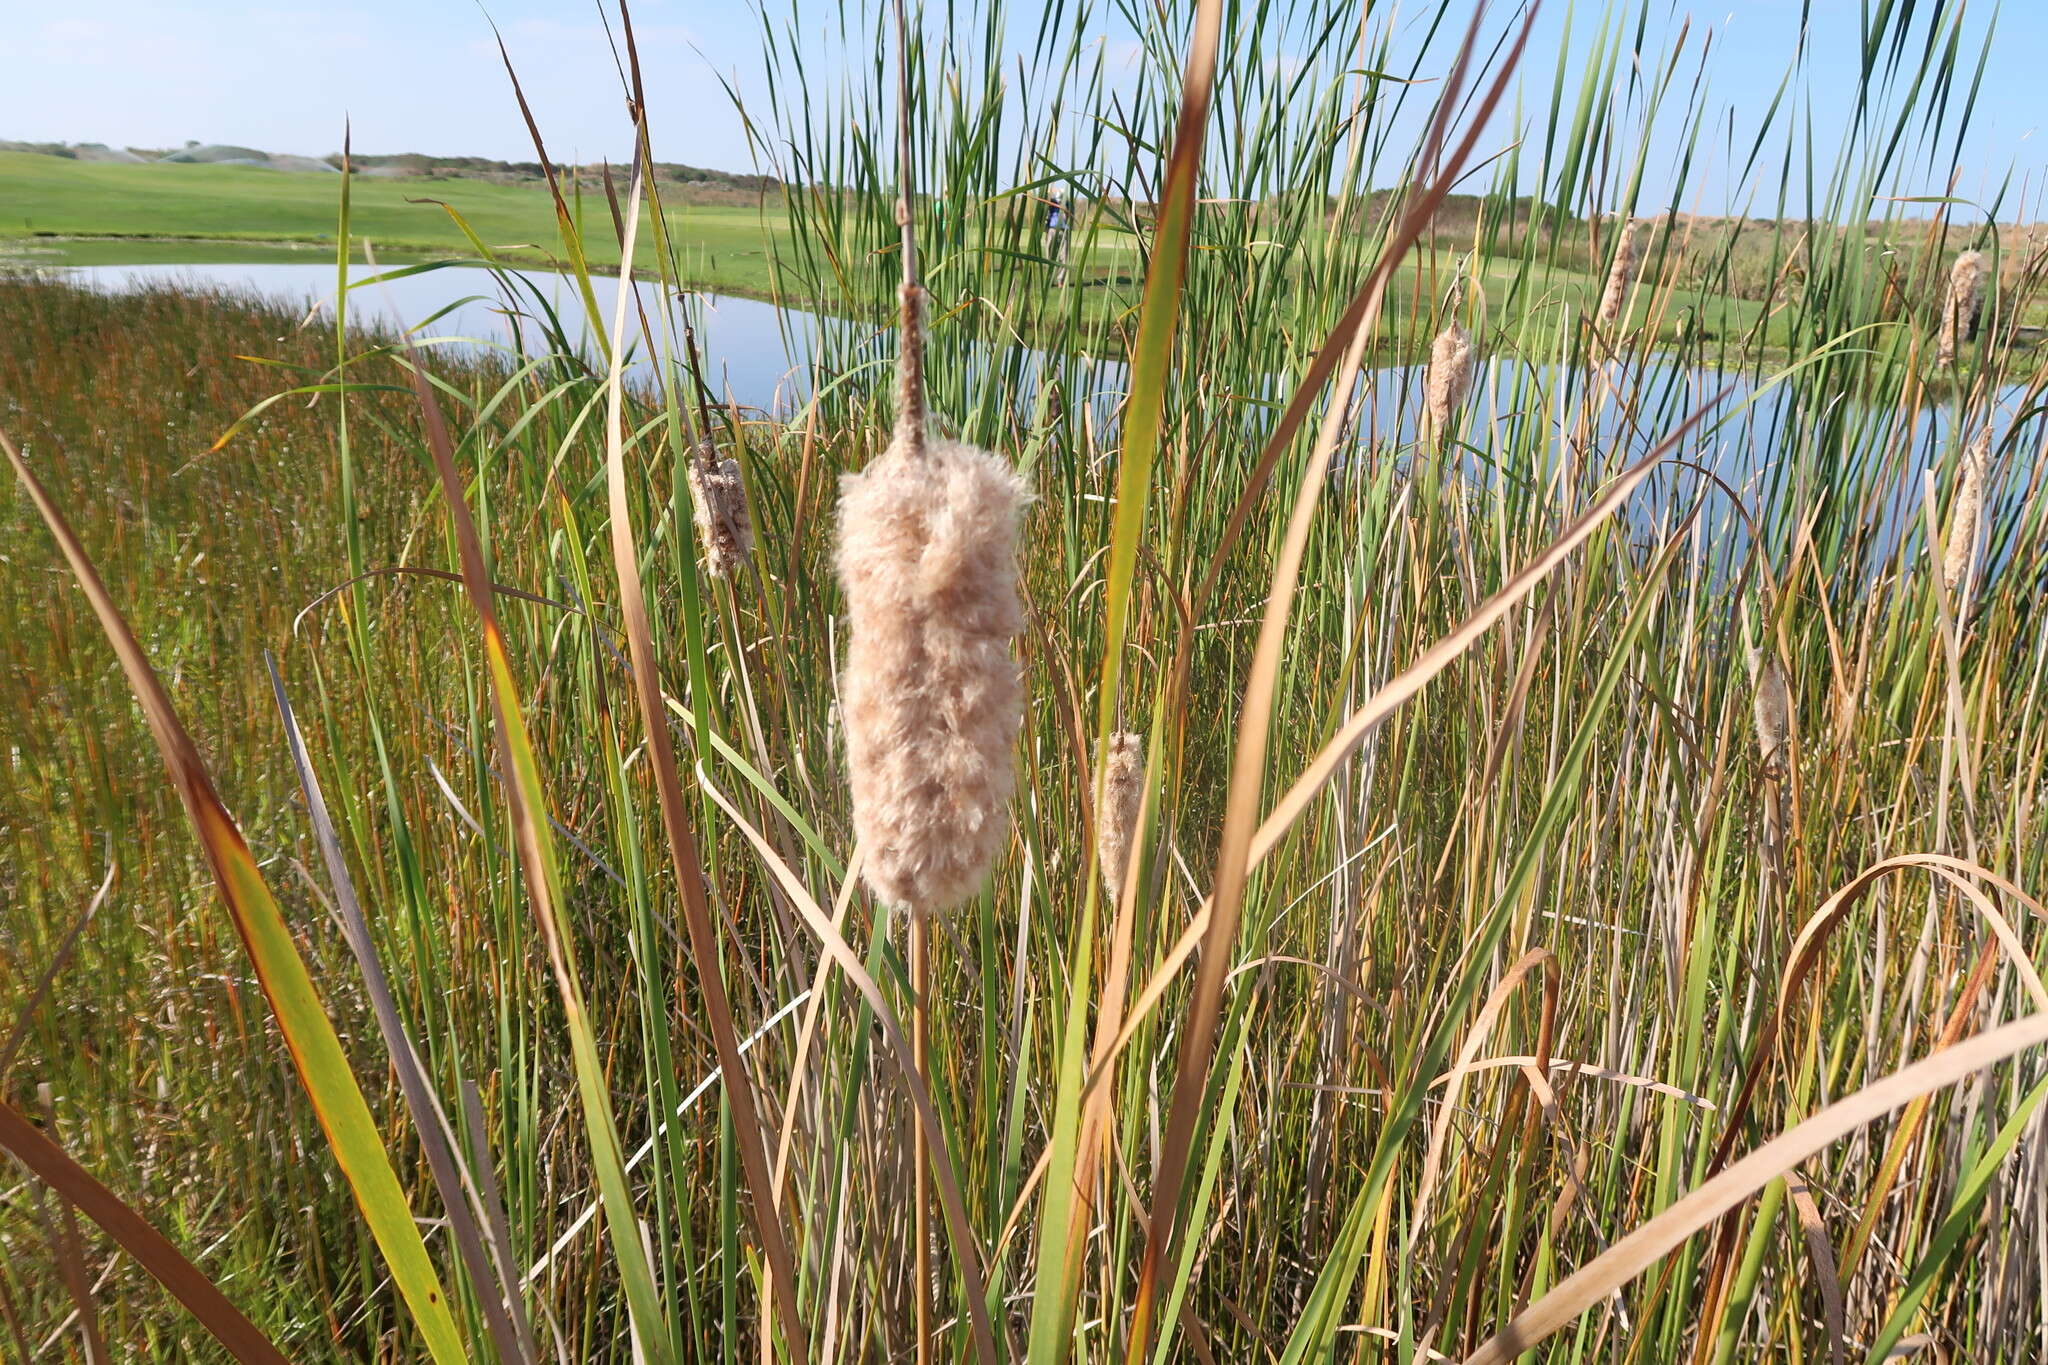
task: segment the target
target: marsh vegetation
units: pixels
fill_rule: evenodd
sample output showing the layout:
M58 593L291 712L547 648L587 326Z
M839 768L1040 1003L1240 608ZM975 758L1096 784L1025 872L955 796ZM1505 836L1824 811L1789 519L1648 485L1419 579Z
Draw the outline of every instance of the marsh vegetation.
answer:
M1089 9L1054 3L1028 32L968 8L924 13L906 63L932 432L995 453L1023 479L1015 780L985 879L912 950L903 909L863 882L846 747L847 604L836 577L842 473L866 469L898 424L897 77L888 9L849 7L833 39L770 16L760 168L784 188L764 281L863 325L814 332L816 381L794 412L732 406L697 382L690 270L653 182L616 167L602 208L552 220L593 336L535 305L521 350L455 353L249 301L0 278L0 409L22 492L0 502L1 1140L31 1163L0 1180L0 1350L27 1358L384 1360L1261 1361L2034 1361L2048 1344L2048 989L2044 989L2042 375L2029 343L2041 272L2020 202L1905 204L1951 183L1980 29L1954 3L1872 9L1843 145L1816 150L1793 101L1758 112L1716 174L1732 204L1776 198L1776 217L1657 215L1642 199L1652 149L1700 149L1714 125L1697 32L1637 51L1652 7L1627 5L1554 56L1518 47L1518 12L1383 31L1379 11L1312 0L1120 11L1133 57L1111 69ZM252 1334L94 1214L85 1172L169 1239ZM606 312L583 284L623 258L659 273L674 307ZM1470 368L1424 425L1421 359L1455 321ZM1983 252L1975 310L1950 290L1962 251ZM1126 362L1107 420L1094 401L1101 356Z

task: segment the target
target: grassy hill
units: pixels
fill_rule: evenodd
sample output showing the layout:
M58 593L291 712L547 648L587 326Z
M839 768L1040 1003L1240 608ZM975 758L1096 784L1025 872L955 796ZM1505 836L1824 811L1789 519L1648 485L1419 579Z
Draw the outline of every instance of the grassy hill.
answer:
M333 250L341 190L338 176L205 162L124 164L0 149L0 264L11 257L45 264L226 263L311 259ZM493 251L516 263L561 264L553 201L537 167L446 158L373 157L351 182L350 232L390 263L476 254L450 209ZM691 168L666 166L660 187L685 284L758 297L776 294L770 246L792 230L780 191L744 177L689 180ZM1552 327L1555 309L1584 307L1598 295L1602 279L1580 231L1561 234L1524 265L1509 252L1486 260L1479 271L1491 311L1517 317L1517 333ZM1071 277L1083 290L1083 310L1099 322L1129 313L1142 283L1136 239L1105 215L1077 230ZM1389 318L1426 315L1455 256L1470 250L1482 230L1478 196L1453 196L1433 233L1434 260L1417 257L1395 280ZM1756 301L1674 281L1650 326L1666 342L1695 326L1717 336L1747 333L1761 313ZM602 182L587 172L568 178L567 192L593 267L617 267L616 235ZM832 311L864 311L839 281L815 275L804 283L783 280L783 295ZM1206 226L1217 250L1268 248L1259 219L1278 204L1231 228L1222 212ZM863 229L831 249L843 261L890 250L891 234ZM1368 235L1386 207L1376 195L1351 216ZM636 266L652 268L653 234L643 227ZM1516 210L1509 236L1529 229L1529 213ZM932 263L935 281L950 276L942 254ZM963 262L983 244L962 238Z
M98 163L20 152L0 154L0 252L34 243L40 259L59 264L250 259L249 243L279 243L331 250L337 225L339 181L332 175L291 173L240 165ZM544 184L506 184L468 177L446 179L361 177L352 180L350 234L370 241L382 259L474 253L442 202L459 213L483 242L520 259L539 262L553 258L538 244L556 242L553 204ZM769 289L767 235L783 225L772 199L767 210L736 204L670 204L669 219L684 253L683 270L693 282L761 294ZM602 193L583 192L573 201L595 264L617 264L610 213Z

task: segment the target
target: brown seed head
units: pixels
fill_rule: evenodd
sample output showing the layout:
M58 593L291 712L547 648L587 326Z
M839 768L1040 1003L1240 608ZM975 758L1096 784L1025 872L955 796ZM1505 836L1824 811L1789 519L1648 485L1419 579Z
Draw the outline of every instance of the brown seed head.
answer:
M1108 897L1112 903L1119 901L1136 839L1144 789L1145 755L1141 735L1120 731L1110 736L1103 763L1102 802L1098 815L1098 856L1100 871Z
M1793 699L1789 678L1773 650L1751 648L1750 663L1754 688L1753 708L1754 722L1761 760L1767 771L1774 774L1783 770L1789 762Z
M1635 280L1638 250L1634 223L1623 222L1621 236L1604 288L1599 308L1599 319L1604 324L1612 325L1620 318L1630 290Z
M692 497L694 515L708 570L715 577L726 577L750 560L753 544L751 517L738 461L730 458L718 460L716 449L708 441L700 444L695 454L687 463L687 479Z
M1476 348L1468 332L1459 320L1453 317L1433 341L1425 383L1427 410L1432 429L1439 434L1450 431L1458 411L1469 397L1476 364Z
M898 437L865 471L842 478L839 565L851 631L842 695L855 829L864 852L864 877L882 900L918 915L949 910L976 894L1004 837L1023 693L1011 644L1025 626L1017 569L1018 525L1029 494L1013 468L993 454L928 433L917 447Z
M1946 590L1953 595L1965 590L1973 563L1982 515L1990 457L1990 431L1987 426L1965 449L1953 501L1943 560L1943 580Z
M1982 311L1988 263L1984 253L1972 250L1961 253L1952 266L1941 314L1937 345L1937 364L1946 366L1954 363L1960 345L1975 339Z

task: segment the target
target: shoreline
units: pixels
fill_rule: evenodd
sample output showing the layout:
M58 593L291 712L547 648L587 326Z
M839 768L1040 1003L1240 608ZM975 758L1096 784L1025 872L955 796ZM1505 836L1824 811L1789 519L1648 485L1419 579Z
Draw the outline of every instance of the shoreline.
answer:
M37 233L0 236L0 271L24 266L55 269L108 266L268 264L249 260L250 253L273 252L296 259L287 263L333 263L335 252L334 238L142 233ZM493 265L570 275L563 262L543 250L500 249L493 261L438 245L398 242L379 247L373 240L374 263L363 253L351 252L351 265L413 265L445 262L487 268ZM685 278L685 288L819 310L815 303L784 303L767 290L719 277ZM134 254L114 253L115 259L76 260L69 253L36 250L64 245L124 244L199 250L187 256L172 250ZM592 273L617 274L617 261L592 261ZM643 281L659 281L659 272L635 266L633 278ZM36 258L47 254L61 258L44 261Z
M178 265L333 264L334 242L331 236L311 237L157 233L71 233L49 231L0 236L0 274L81 268ZM566 264L546 251L505 248L490 260L435 244L397 242L378 248L374 262L357 252L350 265L390 267L443 263L482 270L496 267L571 276ZM861 323L868 320L832 301L784 295L720 275L685 277L679 283L684 290L750 300L775 307ZM1718 364L1697 354L1685 362L1733 375L1790 355L1785 347L1730 345ZM1429 337L1384 336L1371 342L1368 353L1385 366L1421 364L1428 358ZM1953 375L1926 374L1922 381L1930 401L1939 401L1957 385ZM139 252L84 253L95 259L78 260L53 248L72 245L145 248ZM1676 339L1658 334L1643 349L1646 355L1679 358L1683 349ZM2014 345L2038 350L2048 328L2020 327ZM617 276L617 261L592 261L592 275ZM660 272L636 266L632 277L643 284L660 282ZM1091 359L1120 359L1121 353L1083 351ZM250 259L272 253L276 260Z

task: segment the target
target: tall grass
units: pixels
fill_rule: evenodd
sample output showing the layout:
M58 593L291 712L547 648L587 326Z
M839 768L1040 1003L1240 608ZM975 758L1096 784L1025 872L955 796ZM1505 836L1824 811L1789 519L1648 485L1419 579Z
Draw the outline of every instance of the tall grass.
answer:
M1785 98L1727 141L1696 32L1638 51L1652 8L1621 5L1514 69L1519 21L1301 4L928 11L909 62L933 422L1014 462L1038 495L1025 527L1027 706L1011 832L986 891L933 932L927 1068L912 1064L906 927L861 887L835 695L845 609L831 584L837 480L887 443L897 287L892 46L883 4L764 25L768 104L746 112L790 196L779 286L873 325L821 334L814 395L792 414L711 404L694 375L690 306L598 321L611 355L571 355L544 315L529 355L455 355L225 301L0 282L0 410L181 713L320 987L476 1359L899 1360L918 1350L912 1123L935 1141L936 1359L1678 1361L1929 1357L2021 1362L2048 1350L2042 955L2040 386L2027 338L2039 274L2010 201L1983 206L2000 227L1896 201L1950 183L1983 32L1955 3L1874 9L1844 146L1811 147L1794 53ZM35 1006L0 1096L23 1113L49 1084L58 1144L153 1222L294 1360L415 1359L428 1349L315 1122L100 638L25 499L4 505L6 978ZM0 1186L0 1342L72 1352L87 1318L117 1359L219 1359L205 1329L26 1183ZM700 559L688 465L705 441L734 463L752 515L752 561L718 576ZM1425 435L1420 355L1456 312L1481 356L1459 427ZM1965 247L1990 259L1983 327L1949 367L1933 363L1949 265ZM1645 168L1677 146L1682 192L1712 156L1731 211L1707 223L1645 202ZM352 893L325 864L261 656L274 652ZM357 900L404 1046L392 1043L339 917ZM1143 736L1138 792L1104 800L1105 739ZM1603 321L1601 294L1630 220L1641 249L1623 308ZM1958 593L1943 564L1966 495L1980 548ZM1197 126L1202 23L1220 34L1206 133ZM655 207L655 254L674 285L680 220ZM1056 190L1074 215L1062 240L1035 197ZM617 382L627 351L656 362L650 385ZM62 956L111 860L110 898ZM1104 24L1131 38L1128 70L1104 59ZM1494 90L1522 134L1481 117Z

